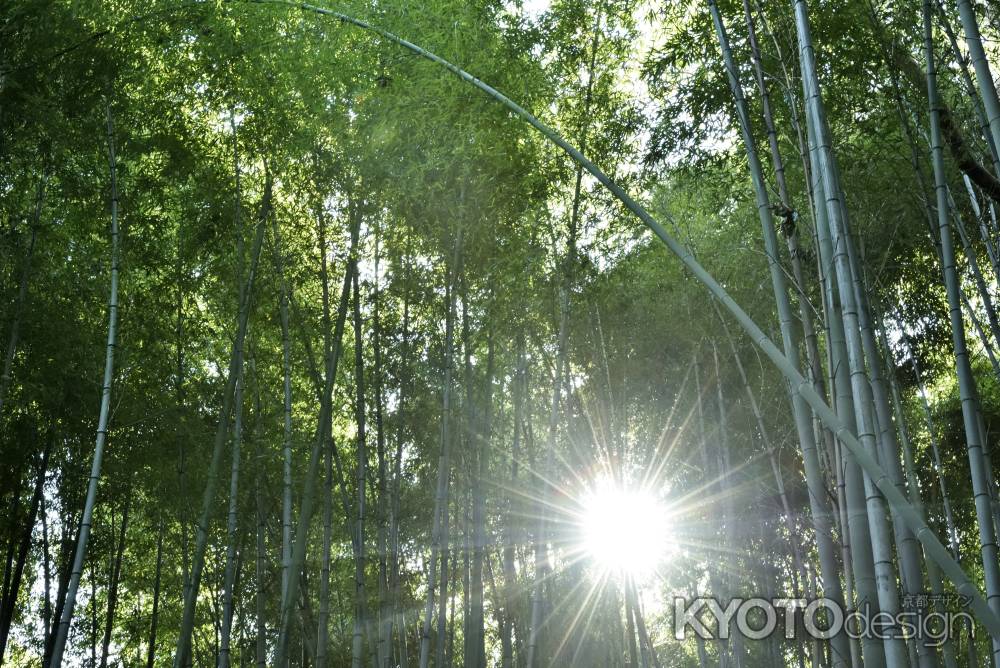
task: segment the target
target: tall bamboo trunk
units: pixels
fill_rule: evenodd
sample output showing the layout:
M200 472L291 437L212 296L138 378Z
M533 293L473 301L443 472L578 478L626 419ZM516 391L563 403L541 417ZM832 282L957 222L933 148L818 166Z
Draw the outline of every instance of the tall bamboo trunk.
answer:
M752 389L745 369L731 334L717 304L713 300L713 305L726 337L756 424L763 448L767 452L784 513L788 531L790 552L792 556L792 592L794 597L799 598L802 594L802 586L808 581L799 544L795 537L797 533L792 509L786 491L775 450L764 421L763 415L755 394ZM803 647L801 642L794 642L799 666L804 666Z
M181 501L178 520L181 548L182 601L186 601L190 594L190 538L189 531L190 509L187 491L186 455L185 442L186 437L179 418L174 425L174 435L177 447L178 462L177 467L178 485ZM184 405L184 323L183 252L182 232L179 227L177 233L175 277L176 285L175 316L175 376L174 380L175 408L179 417ZM184 668L191 666L189 653L188 661L184 664Z
M758 213L762 227L772 286L778 311L785 356L793 365L798 358L798 346L783 271L778 262L777 242L767 190L763 178L763 172L755 147L746 103L729 47L725 29L714 0L708 1L725 63L731 89L736 100L745 149L750 165ZM840 604L844 601L832 539L832 524L829 509L825 501L825 490L811 417L799 393L792 391L790 395L797 432L802 452L811 509L824 583L824 595ZM833 668L846 666L851 657L847 636L841 632L831 639ZM878 666L877 660L872 666Z
M487 662L486 656L483 573L487 539L486 534L484 474L488 467L488 456L491 451L492 435L493 385L495 368L495 350L492 326L487 336L487 354L485 386L485 395L483 403L483 416L480 429L476 434L478 438L474 458L474 486L472 490L473 500L473 549L471 573L471 605L473 644L472 649L472 666L479 668L486 668Z
M112 635L118 602L118 595L121 573L122 562L124 553L131 501L131 487L126 492L119 537L112 564L109 581L107 599L107 610L101 648L100 668L107 668Z
M824 394L822 364L812 310L806 295L797 224L797 215L789 191L785 174L785 169L778 142L777 132L771 107L770 96L757 39L756 31L749 0L742 0L756 82L761 99L763 116L771 159L781 207L779 213L783 220L782 230L787 245L804 337L807 366L811 374L811 378L818 393Z
M314 654L317 668L322 668L326 665L328 649L328 634L330 575L332 531L332 491L334 476L334 459L336 450L332 437L329 443L324 445L326 466L323 491L323 540L321 556L321 562L318 621ZM326 216L320 211L317 216L318 239L320 268L324 361L329 359L333 343L330 336L331 322L327 252ZM345 493L344 502L344 519L350 524L350 506ZM349 274L354 270L349 258L347 269ZM320 389L320 405L326 400ZM338 460L337 474L341 472ZM290 396L286 392L286 399Z
M241 364L237 371L237 382L235 390L234 422L232 439L231 470L227 524L227 543L223 587L223 616L220 634L220 649L218 659L218 668L229 668L231 663L230 646L234 604L234 590L236 582L239 540L238 529L238 507L243 421L244 369Z
M114 376L114 354L116 343L118 308L119 249L118 193L113 120L110 100L106 105L108 150L111 181L111 275L110 296L108 304L109 320L104 372L100 407L93 459L72 569L67 589L66 599L57 629L51 664L57 668L61 666L71 624L78 589L84 566L92 523L108 428L112 384Z
M346 265L334 330L331 338L328 321L324 331L325 347L324 377L321 388L317 387L320 406L315 437L311 448L293 546L291 568L286 594L281 600L281 616L274 665L283 666L289 657L289 640L300 593L300 585L314 503L321 456L324 447L334 447L331 436L332 422L332 395L342 348L341 344L349 305L353 262L357 248L356 243L359 218L352 217L350 261ZM349 508L345 493L345 518L349 516ZM313 369L314 381L318 381L318 373ZM328 302L325 288L323 301ZM334 448L335 465L337 455ZM315 643L305 643L311 647Z
M455 580L454 573L457 564L453 564L449 572L449 561L452 555L450 522L451 518L450 509L450 503L453 498L450 488L451 464L446 467L446 479L439 527L440 539L440 593L438 603L438 613L436 627L435 666L450 666L450 661L446 644L452 640L448 631L449 620L454 620L454 614L448 615L448 604L451 603L451 612L454 613ZM461 259L457 263L459 277L461 274ZM449 600L449 586L451 586L451 596ZM452 624L451 633L455 630Z
M283 467L281 516L282 520L281 563L281 592L283 599L287 593L291 562L292 536L292 430L291 345L289 331L289 312L290 290L284 271L284 261L280 231L277 221L272 220L273 248L273 260L280 285L279 316L281 331L283 388L283 436L282 445ZM324 247L321 251L324 264L326 251Z
M75 553L79 533L73 534L71 528L77 526L73 512L64 512L61 517L61 527L60 548L57 559L58 582L55 603L52 609L52 615L53 623L46 637L42 663L44 668L51 668L58 628L57 622L62 616L62 611L65 605L68 587L70 581L72 566L72 558ZM64 500L63 508L67 508Z
M927 430L932 459L932 463L938 483L941 496L949 547L955 560L960 562L959 541L958 532L948 491L936 433L936 429L930 409L920 364L909 342L908 336L901 320L896 316L895 320L897 327L903 334L901 338L912 366Z
M640 668L639 654L636 642L636 631L635 626L633 600L626 589L623 596L625 604L626 632L626 644L628 660L626 665L630 668Z
M97 666L98 622L98 615L97 608L98 604L97 597L97 582L96 567L92 561L90 569L90 611L91 615L90 624L90 666Z
M249 296L252 292L268 218L271 210L273 180L267 172L264 192L259 209L254 243L250 255L250 263L237 319L237 328L232 346L230 361L213 447L212 457L209 465L200 519L197 525L195 549L192 561L190 585L184 602L183 615L174 657L174 668L182 668L189 659L192 637L195 621L195 611L204 567L209 525L216 502L215 489L229 430L229 423L233 410L236 381L243 363L242 352L248 326L250 309Z
M933 50L931 0L925 0L923 6L925 55L927 62L927 85L930 110L931 148L944 279L948 300L954 352L975 504L988 605L994 613L1000 615L1000 568L988 481L984 468L983 447L978 421L978 394L967 351L964 324L961 313L960 290L956 267L954 247L948 220L949 206L944 165L935 60ZM992 651L994 663L1000 661L1000 637L993 636ZM964 15L972 12L967 0L960 0L959 4L963 14L963 23L967 22ZM975 17L971 16L971 25L965 25L969 42L969 29L975 25ZM1000 139L1000 127L994 130L994 139ZM1000 113L996 119L1000 124Z
M400 488L402 480L402 460L405 438L406 417L410 354L409 330L410 314L410 294L408 281L410 277L409 247L404 261L406 286L403 298L402 339L402 353L400 363L400 374L398 408L398 424L396 432L396 446L394 455L391 492L389 537L390 549L390 586L394 620L398 641L398 650L397 655L401 666L409 668L408 646L403 606L401 601L399 525L400 503Z
M440 448L433 520L431 553L428 565L427 596L420 640L419 668L427 668L429 664L431 637L432 617L434 608L438 561L441 560L441 601L446 599L444 587L447 577L445 571L448 546L447 525L446 521L449 489L451 436L450 431L451 396L454 336L454 286L457 261L461 245L461 230L459 230L455 245L455 260L447 266L446 293L446 324L444 354L444 366L442 386L442 411L440 437Z
M217 661L219 668L230 668L230 640L233 617L233 605L238 546L238 498L243 426L244 368L244 351L242 346L237 355L240 360L236 369L236 380L233 409L235 413L232 438L229 501L227 521L227 544L223 584L223 617L220 632L220 647ZM235 182L235 204L234 227L236 247L236 281L238 288L238 301L241 305L252 297L245 292L244 275L245 253L241 211L242 205L241 178L237 129L234 114L231 119L233 141L233 159Z
M640 647L644 668L662 668L646 624L638 591L633 582L630 584L633 593L635 616L639 638Z
M797 0L795 5L796 23L808 115L816 141L819 172L832 244L837 287L841 302L848 364L855 411L855 423L859 440L868 455L874 457L879 446L876 437L877 419L873 411L873 389L865 368L865 344L864 340L865 304L855 291L855 277L850 259L850 228L843 202L839 176L816 74L815 60L804 0ZM864 476L864 486L874 565L879 612L895 618L900 609L892 552L893 534L886 517L884 502L872 477L866 472ZM891 624L883 642L886 663L890 668L908 665L907 649L896 625ZM860 546L857 541L853 541L855 554ZM878 360L872 360L873 367L882 363ZM888 482L896 484L891 473ZM897 497L906 497L897 489ZM866 652L866 664L870 660Z
M256 417L254 433L255 453L257 464L254 479L255 521L255 543L256 553L254 577L255 598L255 642L254 661L257 668L265 668L267 659L266 625L265 612L265 581L267 565L266 540L266 517L264 503L263 490L265 479L264 474L261 430L263 414L259 381L255 375L255 413Z
M43 591L42 614L43 631L42 636L43 640L48 637L51 629L52 620L51 599L51 584L52 578L50 552L49 525L47 518L47 508L45 499L43 494L41 500L40 514L42 534L41 538Z
M987 226L987 217L980 205L974 188L971 181L967 175L963 174L963 181L977 224L981 239L984 244L993 274L994 279L1000 279L1000 258L997 254L997 250L990 232Z
M701 466L700 487L719 500L726 492L720 470L713 464L709 454L709 432L703 403L707 388L703 387L697 350L692 359L695 387L695 412L698 422L698 432L697 445ZM721 558L717 555L705 561L704 568L711 591L721 600L729 599L730 593L719 572ZM724 638L720 632L716 643L719 656L719 668L730 668L732 645L727 638L732 638L732 628ZM710 522L706 528L710 533L705 541L711 545L717 545L721 538L718 534L720 527L718 522ZM724 547L717 552L724 552Z
M23 531L15 557L12 550L11 557L5 570L5 579L2 598L0 598L0 664L2 664L13 621L21 586L24 571L32 542L32 536L38 514L44 500L44 485L48 471L49 456L53 438L49 433L42 452L28 513L23 524ZM46 591L46 608L48 596ZM42 508L44 522L44 508Z
M969 272L972 276L981 300L983 309L986 313L991 337L982 337L984 347L992 348L1000 342L1000 324L990 291L979 265L976 251L968 234L962 217L955 203L949 187L947 194L949 208L954 226L959 235L968 266Z
M158 521L156 555L152 605L146 662L146 668L153 668L155 664L157 635L158 629L163 553L164 522L162 516Z
M926 514L920 493L915 461L909 433L905 420L901 394L895 374L888 364L890 350L886 336L884 327L879 328L881 347L886 352L887 366L887 375L892 395L894 416L898 425L905 472L910 500L916 510L925 518ZM933 595L944 595L944 590L939 569L932 561L927 561L926 566L927 579ZM946 668L958 668L952 638L945 638L941 647Z
M380 261L379 240L376 236L374 265L372 318L373 378L374 403L376 434L377 482L378 493L376 514L377 530L376 551L378 562L379 629L378 634L378 668L389 668L392 656L391 641L394 616L389 584L388 533L388 517L391 494L389 490L388 468L384 414L383 363L381 342L382 332L380 313L379 267Z
M334 472L332 447L326 447L323 497L323 537L321 561L319 600L319 611L317 619L317 632L316 637L315 664L316 668L325 668L327 662L328 642L328 632L330 603L329 599L332 531L333 481Z
M715 378L714 383L716 390L716 406L718 413L718 430L716 454L720 491L723 501L723 513L724 531L723 542L725 557L723 564L725 576L725 591L724 596L728 599L741 588L735 581L740 571L736 556L743 551L737 547L736 510L733 494L726 491L734 489L731 473L728 436L729 430L728 420L719 364L717 345L715 339L711 340ZM738 628L731 630L731 648L733 663L736 668L742 668L744 659L743 637Z
M539 495L541 499L538 505L538 524L534 538L534 579L532 593L532 601L526 664L527 668L534 668L536 659L545 664L545 656L538 657L542 621L543 599L543 585L549 574L547 550L549 479L554 474L555 456L560 415L562 380L566 365L569 309L569 285L563 285L559 291L559 319L558 349L554 382L553 383L544 462L541 475Z
M514 663L513 629L514 625L514 610L517 600L515 588L516 582L515 547L517 536L514 526L516 514L513 509L514 497L508 490L504 499L504 535L502 555L503 571L503 600L504 622L500 630L501 640L501 668L512 668ZM513 428L510 464L510 490L517 490L519 482L519 465L523 411L523 396L525 385L525 359L523 335L519 333L516 346L516 369L512 380L513 386Z
M987 118L976 87L969 69L969 59L965 57L960 48L954 30L942 4L938 2L936 7L940 23L946 33L955 59L959 64L965 91L975 111L981 134L988 146L994 170L995 175L1000 176L1000 156L990 128L989 120Z
M972 0L957 0L958 9L966 44L969 51L979 90L982 104L984 108L994 146L1000 149L1000 101L984 48Z
M828 221L814 126L810 124L808 128L811 151L814 202L819 254L827 319L831 377L838 415L849 424L856 424L857 420L851 384L841 296L837 285L833 246ZM842 492L841 505L841 529L845 537L844 542L850 544L849 555L856 601L849 601L852 608L864 606L872 614L878 613L878 604L872 551L862 472L853 453L848 449L840 447L837 469ZM866 665L885 665L881 646L874 637L862 637Z
M367 627L369 623L366 613L366 572L367 560L365 534L367 492L367 464L365 389L363 357L363 336L360 303L360 293L356 254L351 272L353 284L353 312L355 379L355 419L357 428L356 445L356 488L355 565L355 591L356 609L355 630L352 648L352 667L360 668L363 660L361 653L361 629Z
M906 428L901 422L894 422L885 380L883 376L884 363L880 347L875 334L871 307L868 297L868 290L864 282L862 265L855 251L852 238L848 235L846 241L849 263L851 267L860 326L863 351L870 371L870 385L878 431L878 445L879 459L892 482L903 495L908 495L906 483L900 463L900 451L896 427ZM920 545L899 514L892 513L892 531L899 560L902 586L906 594L915 595L925 591L923 576ZM937 660L933 647L924 642L919 642L915 639L907 643L908 648L916 648L916 663L922 668L936 668Z

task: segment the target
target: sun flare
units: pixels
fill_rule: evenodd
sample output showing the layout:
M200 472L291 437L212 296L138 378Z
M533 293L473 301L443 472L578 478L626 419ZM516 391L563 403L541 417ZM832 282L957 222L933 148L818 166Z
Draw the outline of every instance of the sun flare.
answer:
M653 492L640 489L627 489L611 483L602 483L589 490L582 499L582 513L580 523L582 551L605 572L626 576L634 580L642 580L650 577L671 550L672 542L668 510Z

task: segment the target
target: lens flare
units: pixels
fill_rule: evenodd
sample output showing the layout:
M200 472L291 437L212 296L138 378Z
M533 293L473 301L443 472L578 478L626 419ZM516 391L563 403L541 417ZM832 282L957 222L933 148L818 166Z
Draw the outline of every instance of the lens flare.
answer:
M626 489L611 483L602 482L589 490L581 500L582 509L580 524L582 550L598 566L606 571L638 580L648 579L672 549L669 513L657 497L648 490Z

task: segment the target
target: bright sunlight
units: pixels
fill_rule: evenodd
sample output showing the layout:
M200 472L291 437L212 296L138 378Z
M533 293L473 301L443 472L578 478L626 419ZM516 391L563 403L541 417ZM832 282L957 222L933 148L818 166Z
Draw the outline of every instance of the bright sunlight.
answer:
M583 552L605 572L626 576L636 582L649 578L672 548L671 529L667 509L651 491L640 489L627 489L610 482L602 482L589 490L583 498L580 524Z

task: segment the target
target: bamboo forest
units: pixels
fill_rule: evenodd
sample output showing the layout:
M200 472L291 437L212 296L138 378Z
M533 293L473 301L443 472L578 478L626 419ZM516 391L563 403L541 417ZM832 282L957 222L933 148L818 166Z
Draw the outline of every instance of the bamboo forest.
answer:
M16 667L617 668L1000 668L1000 3L996 0L419 0L0 0L0 665Z

